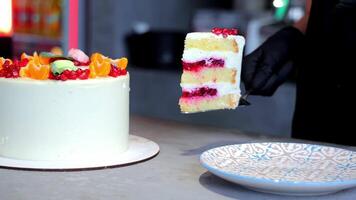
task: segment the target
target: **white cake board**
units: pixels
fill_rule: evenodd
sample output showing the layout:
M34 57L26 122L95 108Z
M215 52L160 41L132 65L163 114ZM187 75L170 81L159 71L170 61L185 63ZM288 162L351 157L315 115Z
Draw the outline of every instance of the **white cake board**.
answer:
M0 167L5 168L15 169L32 170L45 170L54 171L77 170L84 170L95 169L124 166L132 164L139 162L145 161L155 156L159 153L159 146L154 142L145 138L133 135L129 135L129 146L127 151L109 160L95 161L76 161L72 162L64 161L41 161L21 160L2 157L0 155Z

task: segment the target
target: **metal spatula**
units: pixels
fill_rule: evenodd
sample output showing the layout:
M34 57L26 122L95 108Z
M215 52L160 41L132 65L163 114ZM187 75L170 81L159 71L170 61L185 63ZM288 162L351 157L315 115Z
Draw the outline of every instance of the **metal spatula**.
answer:
M251 105L251 103L247 101L247 97L248 97L251 91L248 91L243 95L242 96L239 100L239 106L247 106Z

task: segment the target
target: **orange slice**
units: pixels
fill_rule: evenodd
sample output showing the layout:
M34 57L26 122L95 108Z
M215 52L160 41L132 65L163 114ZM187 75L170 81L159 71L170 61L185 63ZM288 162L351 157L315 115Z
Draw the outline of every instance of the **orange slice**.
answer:
M96 66L95 65L95 69L97 76L102 76L100 77L108 76L109 72L110 74L111 67L111 63L106 61L102 63Z
M46 65L50 64L50 58L48 57L42 57L40 54L39 59L40 63L44 65Z
M91 78L96 78L97 75L96 74L95 66L94 62L91 62L89 66L90 73L89 76Z
M124 58L116 59L114 63L115 63L118 68L122 69L126 69L128 63L128 59L126 57L122 57Z
M90 58L91 61L94 62L96 61L100 63L103 62L104 58L104 56L102 54L98 53L94 53Z
M48 79L49 75L50 69L49 65L43 65L36 63L39 62L36 57L37 56L34 56L34 60L29 61L29 62L25 67L21 68L20 72L20 76L22 77L26 77L38 80L44 80Z
M26 59L30 60L34 58L33 57L26 54L27 53L22 53L21 56L21 60Z
M5 62L5 58L1 57L0 58L0 70L1 70L3 65Z

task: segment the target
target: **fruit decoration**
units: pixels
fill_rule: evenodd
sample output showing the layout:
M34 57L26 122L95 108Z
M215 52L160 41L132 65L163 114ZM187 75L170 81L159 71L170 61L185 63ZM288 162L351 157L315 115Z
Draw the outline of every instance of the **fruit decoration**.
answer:
M58 80L62 81L73 80L85 80L90 78L105 77L115 77L127 75L126 69L128 62L127 58L112 59L99 53L94 53L89 57L82 51L78 49L70 49L67 56L61 54L50 52L33 53L33 55L29 55L25 53L21 54L20 60L11 60L0 57L0 78L26 78L38 80Z

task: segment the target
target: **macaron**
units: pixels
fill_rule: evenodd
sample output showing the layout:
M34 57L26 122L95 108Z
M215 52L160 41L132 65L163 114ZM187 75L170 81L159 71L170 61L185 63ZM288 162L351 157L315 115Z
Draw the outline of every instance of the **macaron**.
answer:
M58 75L62 73L62 72L66 70L73 71L74 71L78 69L74 64L72 61L68 60L57 60L51 63L51 70L54 75Z

